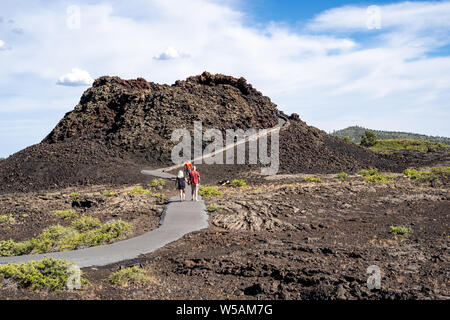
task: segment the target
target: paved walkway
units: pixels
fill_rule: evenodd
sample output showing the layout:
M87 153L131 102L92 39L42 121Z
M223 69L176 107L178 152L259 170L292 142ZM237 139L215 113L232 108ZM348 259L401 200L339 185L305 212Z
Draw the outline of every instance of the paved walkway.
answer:
M180 202L178 197L172 197L167 205L162 217L159 228L137 237L105 245L70 251L8 257L0 257L0 264L15 263L21 263L36 260L40 260L45 257L63 259L74 263L81 268L93 266L101 266L136 258L140 255L150 253L170 243L179 239L186 234L192 232L200 230L208 227L208 218L203 200L196 202L191 202L191 189L187 184L186 191L186 201ZM181 164L166 168L155 170L144 170L140 173L171 180L175 176L167 172L184 166ZM223 148L212 153L201 157L203 159L241 144L254 139L258 139L261 135L257 135L248 137L244 140ZM267 130L267 135L275 132L283 127L289 126L289 121L280 119L279 124L275 127ZM201 159L193 159L193 163Z
M208 217L206 213L206 209L203 201L194 202L190 201L191 197L191 190L189 185L186 189L186 201L180 202L178 197L172 197L167 205L162 217L159 228L144 234L140 236L106 245L104 245L77 250L42 254L5 257L0 257L0 264L5 264L10 262L19 263L35 260L40 260L45 257L63 259L74 263L81 268L93 266L101 266L136 258L140 255L150 253L170 243L179 239L185 234L203 229L208 227ZM171 178L174 176L167 173L154 170L156 171L144 171L141 173L163 178Z

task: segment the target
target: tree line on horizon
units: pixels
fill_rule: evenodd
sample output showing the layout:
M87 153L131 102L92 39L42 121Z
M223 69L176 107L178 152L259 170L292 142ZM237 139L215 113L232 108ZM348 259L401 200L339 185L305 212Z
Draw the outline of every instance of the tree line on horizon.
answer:
M361 143L361 138L365 135L366 129L376 134L377 139L381 140L394 139L410 139L427 141L432 142L441 143L446 145L450 145L450 138L437 136L432 136L420 134L405 132L388 131L367 129L363 127L357 126L353 126L340 130L336 130L330 133L332 135L339 138L348 140L354 143Z

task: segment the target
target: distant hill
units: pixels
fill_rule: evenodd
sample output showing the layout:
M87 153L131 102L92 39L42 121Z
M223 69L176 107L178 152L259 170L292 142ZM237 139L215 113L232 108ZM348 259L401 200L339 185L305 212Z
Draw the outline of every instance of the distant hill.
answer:
M396 139L410 139L427 141L445 144L450 146L450 138L445 137L431 136L419 134L403 132L388 131L376 130L368 129L374 132L379 140ZM362 127L356 126L352 126L341 130L333 131L330 135L343 139L346 137L348 137L352 143L358 143L361 141L361 137L364 133L366 129Z

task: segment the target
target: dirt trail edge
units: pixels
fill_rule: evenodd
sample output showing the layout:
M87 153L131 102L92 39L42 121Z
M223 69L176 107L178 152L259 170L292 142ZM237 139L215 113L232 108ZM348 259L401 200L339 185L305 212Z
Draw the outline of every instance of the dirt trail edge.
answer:
M203 200L196 202L191 201L191 188L187 185L186 192L186 201L180 202L176 196L171 198L168 203L162 216L159 228L137 237L109 244L82 249L62 252L6 257L0 257L0 264L15 263L21 263L48 258L63 259L72 262L81 268L95 266L102 266L122 261L136 258L140 255L150 253L170 243L179 239L185 235L192 232L201 230L208 227L208 216L206 213L206 208ZM184 166L180 164L165 168L154 170L142 170L141 173L170 180L176 176L166 172ZM258 139L262 134L258 134L216 151L210 154L205 155L200 158L193 159L194 163L201 159L208 158L219 152L221 152L253 139ZM288 121L279 119L279 124L275 127L267 130L264 134L270 134L280 129L289 125Z

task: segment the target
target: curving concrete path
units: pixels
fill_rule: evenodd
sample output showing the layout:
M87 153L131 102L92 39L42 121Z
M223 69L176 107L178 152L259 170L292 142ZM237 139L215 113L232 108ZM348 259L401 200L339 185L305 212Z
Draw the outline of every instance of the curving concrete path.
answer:
M6 257L0 257L0 264L15 263L21 263L36 260L40 260L46 257L66 260L75 263L79 268L94 266L102 266L122 261L136 258L140 255L150 253L170 243L179 239L186 234L192 232L200 230L208 227L208 217L203 199L197 202L191 202L191 191L190 186L186 185L186 201L180 202L177 196L171 198L163 213L159 228L137 237L120 241L110 244L70 251L41 254ZM144 170L140 173L171 180L175 176L167 172L184 166L183 164L171 166L167 168L154 170ZM193 160L193 163L201 159L210 157L217 153L222 152L230 148L254 139L258 139L261 135L255 135L244 140ZM279 119L279 124L275 127L267 130L268 135L284 127L290 126L288 121Z
M0 264L15 263L21 263L36 260L40 260L46 257L68 260L74 263L81 268L93 266L101 266L136 258L140 255L150 253L172 242L181 238L185 234L203 229L208 227L208 217L206 213L206 209L203 201L193 202L187 200L181 203L177 197L172 197L169 202L163 214L159 228L136 237L110 244L70 251L8 257L0 257ZM167 174L154 171L150 175L166 178ZM190 187L187 185L186 194L186 199L190 199Z

